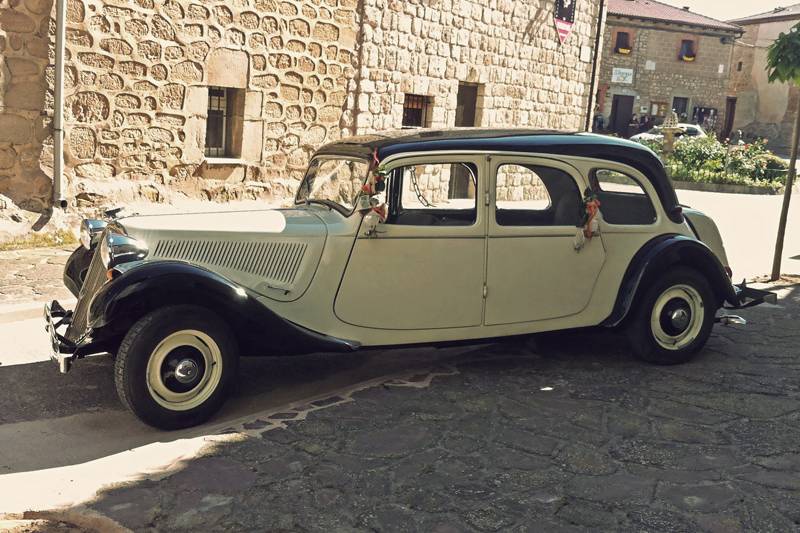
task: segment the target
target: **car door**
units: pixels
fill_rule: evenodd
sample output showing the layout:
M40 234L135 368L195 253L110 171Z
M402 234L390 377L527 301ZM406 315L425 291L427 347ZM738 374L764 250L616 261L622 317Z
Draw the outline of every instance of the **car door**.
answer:
M482 167L486 158L463 156L428 156L408 158L396 164L388 180L388 217L375 236L369 237L359 231L335 301L335 313L342 321L359 326L392 330L451 328L479 326L482 320L485 266L486 206L476 198L484 198L485 184Z
M493 158L490 165L492 203L488 216L487 289L485 325L493 325L530 322L572 316L586 309L605 259L605 251L600 238L588 239L579 250L575 250L575 237L581 214L583 182L577 170L563 162L519 156Z

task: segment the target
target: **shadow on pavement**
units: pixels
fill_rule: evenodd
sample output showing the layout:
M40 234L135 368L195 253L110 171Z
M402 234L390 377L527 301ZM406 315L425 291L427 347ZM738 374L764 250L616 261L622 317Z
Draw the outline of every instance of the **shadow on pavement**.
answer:
M401 372L428 369L441 363L460 364L459 354L468 353L471 358L477 349L483 347L482 353L529 354L532 348L546 357L570 357L576 365L583 357L630 360L627 353L618 348L625 340L612 332L600 330L584 330L517 339L490 345L472 345L438 349L431 347L357 352L352 354L318 354L288 357L248 357L241 361L237 392L211 421L201 426L174 432L164 432L144 425L120 404L114 387L113 360L109 355L86 358L76 363L68 375L60 375L51 361L0 367L0 436L0 475L60 467L82 463L156 442L168 442L217 433L241 418L350 387L367 381ZM585 350L588 344L594 347L590 353Z
M634 361L618 333L585 329L538 337L538 341L515 340L472 348L400 350L352 355L248 360L242 366L241 393L213 423L193 433L208 434L212 427L224 429L224 421L394 372L445 365L458 371L417 388L389 382L360 391L350 400L287 422L284 428L256 430L239 440L219 443L199 457L185 459L166 479L157 475L101 491L88 507L74 506L72 512L96 511L132 529L197 530L366 530L504 530L534 524L541 530L701 530L722 525L725 530L771 529L792 530L800 523L800 387L796 287L784 290L780 308L766 306L741 312L751 322L747 327L716 328L707 348L692 363L674 367L657 367ZM114 403L108 361L97 360L80 378L87 404L71 400L63 412L85 417L87 405L107 409ZM177 434L148 431L123 411L116 411L121 425L143 442L180 438ZM95 439L104 440L109 420L101 426L80 429ZM40 400L43 412L57 412L56 400ZM9 369L0 369L2 384L9 381ZM49 396L40 388L35 398Z
M383 356L377 352L363 352L354 354L338 355L315 354L306 356L245 358L241 362L238 392L209 423L195 428L172 432L159 431L143 424L120 404L114 387L112 358L106 355L80 360L69 374L62 376L51 362L44 362L0 367L0 443L0 474L4 474L64 466L88 461L154 442L167 442L212 433L221 429L228 422L256 412L294 402L385 374L403 369L402 354Z

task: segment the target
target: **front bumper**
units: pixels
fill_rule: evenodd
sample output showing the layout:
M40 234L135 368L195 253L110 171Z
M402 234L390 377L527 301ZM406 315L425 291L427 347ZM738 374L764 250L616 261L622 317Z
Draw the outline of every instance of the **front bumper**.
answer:
M61 373L67 373L76 357L77 346L57 331L63 326L68 326L71 322L73 312L65 310L56 300L44 306L45 329L49 333L50 337L51 351L50 358L58 364Z

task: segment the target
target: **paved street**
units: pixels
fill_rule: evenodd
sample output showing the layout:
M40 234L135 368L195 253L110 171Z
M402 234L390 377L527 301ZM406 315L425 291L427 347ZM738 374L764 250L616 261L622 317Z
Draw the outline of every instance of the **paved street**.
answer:
M736 280L749 279L768 274L771 270L778 224L783 197L779 195L750 195L677 190L677 194L680 202L700 210L712 217L720 229ZM800 273L800 193L795 191L790 209L783 257L783 273L796 274Z
M619 335L595 331L564 334L540 344L520 341L435 350L423 349L244 360L238 395L205 427L167 434L146 428L120 407L112 384L112 360L104 356L81 362L69 376L60 376L47 358L38 300L67 296L58 279L66 251L0 252L0 339L0 514L0 529L17 525L27 531L194 530L378 531L623 530L652 531L800 531L800 332L795 328L800 312L800 290L791 284L779 285L780 306L762 306L742 313L751 322L745 327L717 327L707 349L694 363L661 369L633 361Z

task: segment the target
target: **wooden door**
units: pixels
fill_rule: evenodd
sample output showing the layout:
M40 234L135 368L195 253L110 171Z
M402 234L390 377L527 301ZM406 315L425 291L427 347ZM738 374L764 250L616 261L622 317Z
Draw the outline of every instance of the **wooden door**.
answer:
M634 97L626 95L613 95L612 108L609 128L621 136L628 137L628 126L633 115Z

